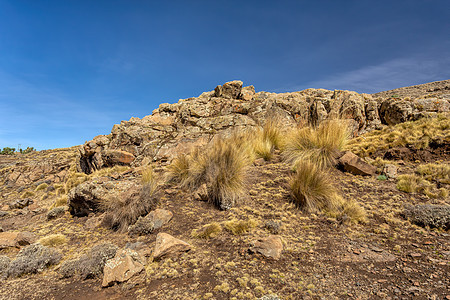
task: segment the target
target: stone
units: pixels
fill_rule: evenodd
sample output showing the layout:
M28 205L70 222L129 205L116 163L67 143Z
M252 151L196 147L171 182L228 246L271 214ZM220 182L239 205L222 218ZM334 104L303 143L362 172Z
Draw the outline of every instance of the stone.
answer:
M450 206L446 205L438 205L426 204L422 205L420 204L418 205L406 205L403 212L402 211L402 215L407 218L413 223L420 226L424 227L428 226L432 228L442 228L446 230L450 230Z
M350 151L345 151L338 159L338 163L341 168L346 171L355 175L359 175L368 176L374 175L376 171L376 167L371 165L363 160L359 157Z
M240 95L243 83L242 81L237 80L233 81L227 82L221 86L217 86L215 90L215 95L216 97L220 97L228 99L238 99L239 95Z
M387 99L382 102L380 108L379 112L380 118L383 124L391 125L395 125L410 120L413 112L413 103L409 101L403 100Z
M102 158L104 162L104 166L109 167L111 167L115 165L129 165L134 161L135 157L133 154L125 151L117 150L107 150L102 152Z
M171 211L163 209L155 209L148 214L144 217L139 217L135 224L129 227L128 232L131 235L147 235L160 228L171 220L173 216L173 214Z
M22 209L32 204L33 204L33 200L29 198L25 198L25 199L16 200L10 203L9 206L10 209Z
M2 249L12 247L17 247L29 245L33 243L37 240L37 236L32 233L28 232L0 232L0 249Z
M282 226L282 222L280 221L279 221L270 220L266 222L264 226L270 233L275 234L279 234Z
M245 100L247 101L252 100L253 96L254 96L255 92L254 86L250 85L252 86L243 87L239 95L239 99Z
M383 171L382 173L388 178L392 179L396 179L397 177L397 175L398 167L392 164L387 164L383 166Z
M191 245L186 242L176 238L166 233L159 233L157 236L153 254L154 259L159 259L163 257L167 257L179 254L180 253L189 251L191 249Z
M283 246L280 236L270 235L269 237L260 239L253 243L253 247L252 245L251 250L253 252L259 253L265 256L265 257L269 257L277 260L281 257L282 249L283 251Z
M30 232L25 231L23 232L19 232L16 238L16 242L18 246L24 246L32 244L37 240L37 236L34 234Z
M208 192L206 184L202 184L198 189L193 192L193 199L197 201L208 201Z
M138 253L128 248L126 248L117 252L114 258L107 261L104 267L103 274L104 274L103 279L102 286L105 287L109 286L116 282L124 282L130 279L130 278L144 270L144 264L142 259Z

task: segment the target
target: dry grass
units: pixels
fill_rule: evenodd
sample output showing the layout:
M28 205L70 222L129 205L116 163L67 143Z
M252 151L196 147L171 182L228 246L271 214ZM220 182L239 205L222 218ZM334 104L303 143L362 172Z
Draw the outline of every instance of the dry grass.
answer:
M68 198L67 195L61 195L63 196L58 197L55 201L50 208L50 209L53 208L67 205Z
M283 137L281 129L280 122L275 119L268 119L263 127L255 130L250 138L252 148L257 157L260 157L267 161L271 160L273 153L274 149L281 149L283 144Z
M448 184L450 184L450 165L445 163L441 164L433 164L429 163L431 164L425 164L419 165L416 169L416 173L422 176L427 180L432 181L437 181L441 183Z
M405 174L403 175L398 176L397 187L400 190L409 193L425 192L429 190L431 187L433 185L422 177L414 174Z
M54 234L47 236L43 237L38 241L41 245L45 246L54 247L63 245L67 243L67 238L65 235L61 234Z
M450 143L450 120L448 112L447 114L441 114L433 118L424 118L414 121L407 122L387 127L381 130L374 130L360 137L354 139L349 142L347 149L362 157L371 155L380 150L385 150L396 147L411 146L418 149L423 149L428 147L432 142L439 143Z
M297 163L295 174L291 177L290 184L292 198L294 202L298 207L307 212L314 212L323 210L332 211L336 211L340 205L341 201L333 185L328 178L326 173L317 165L310 161L302 160Z
M31 197L34 197L35 195L35 193L31 191L24 191L21 195L20 197L23 199Z
M327 167L335 164L336 156L345 146L349 136L347 124L341 120L331 120L322 122L318 127L306 127L292 131L286 138L286 145L283 153L286 160L294 166L301 160L309 160L321 167Z
M246 169L251 160L248 154L248 145L245 140L241 135L235 134L228 138L224 138L218 135L205 149L195 149L188 155L183 155L175 159L168 168L168 174L167 179L171 182L178 184L182 187L193 190L206 183L208 190L208 200L221 209L228 209L235 205L244 192L244 182Z
M216 222L214 222L206 225L201 228L202 229L194 230L192 231L191 236L197 238L207 239L216 237L217 236L222 232L222 228L220 224Z
M232 233L234 235L241 235L248 232L257 226L257 222L256 221L252 219L244 220L238 220L234 219L229 221L224 222L224 228L228 231Z
M126 197L113 197L100 204L103 210L106 212L102 223L107 227L118 231L125 232L129 226L134 224L140 216L144 216L157 206L158 202L156 176L147 174L146 172L153 172L151 168L149 168L144 171L145 175L145 180L140 192L136 192L131 194Z
M38 185L35 190L35 192L36 192L47 189L48 188L48 184L44 183L43 183L39 185Z

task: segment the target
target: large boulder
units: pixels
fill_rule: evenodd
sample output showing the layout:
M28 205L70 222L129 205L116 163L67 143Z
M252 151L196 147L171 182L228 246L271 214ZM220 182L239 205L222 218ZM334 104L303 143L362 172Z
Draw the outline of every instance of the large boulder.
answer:
M104 274L103 279L102 286L105 287L109 286L116 282L124 282L130 279L130 278L144 270L144 262L138 253L130 249L126 248L121 250L116 253L115 257L107 261L104 267L103 274Z
M238 98L241 93L243 82L238 80L234 80L236 81L231 81L226 83L222 85L217 86L215 89L215 97L220 97L228 99L238 99Z
M36 235L30 232L0 232L0 249L2 249L12 247L19 247L29 245L35 242L37 239Z
M268 237L259 239L253 243L252 247L249 249L253 252L255 252L263 255L263 256L272 258L278 260L281 256L282 251L283 249L283 245L280 237L275 235L271 235Z
M387 99L381 103L380 110L379 115L380 113L381 121L385 124L390 125L394 125L400 123L405 122L411 119L412 114L414 105L411 101L403 100Z
M189 251L191 249L191 245L186 242L176 238L166 233L159 233L157 236L153 254L154 259L159 259L163 257L167 257L176 255L180 253Z
M73 215L81 217L86 216L93 212L103 211L103 205L112 199L121 199L130 196L131 194L138 195L142 187L131 181L112 181L107 178L97 178L79 185L70 191L68 195L68 200L69 212Z

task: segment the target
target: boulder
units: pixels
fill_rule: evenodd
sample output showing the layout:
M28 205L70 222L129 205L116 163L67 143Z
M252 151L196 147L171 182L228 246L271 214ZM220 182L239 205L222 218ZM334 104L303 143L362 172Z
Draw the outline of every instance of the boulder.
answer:
M398 177L397 176L398 167L392 164L387 164L383 166L383 171L382 173L388 178L394 179Z
M99 179L98 178L91 181L85 182L77 186L68 193L68 200L69 212L73 215L80 217L86 216L92 213L103 211L101 203L105 203L111 199L120 199L127 197L131 194L139 194L142 188L137 184L131 181L115 181Z
M243 87L241 90L239 97L239 99L245 100L247 101L252 100L254 95L255 95L255 91L254 86L250 85L252 86Z
M228 99L238 99L242 88L243 82L238 80L227 82L221 86L220 85L216 87L215 92L215 97L220 97Z
M167 257L179 254L180 253L189 251L191 249L191 245L186 242L176 238L166 233L159 233L156 238L156 242L153 253L153 257L156 259L159 259L163 257Z
M379 112L380 118L383 124L393 125L408 121L411 117L413 113L413 102L405 100L387 99L381 103Z
M37 240L37 236L32 233L28 232L0 232L0 249L2 249L10 247L19 247L29 245L33 243Z
M16 200L10 203L9 204L9 208L12 209L22 209L32 204L33 204L33 200L29 198L25 198L25 199Z
M171 211L163 209L156 209L152 211L144 217L140 217L135 224L128 229L128 233L131 235L144 235L149 234L158 229L169 222L174 214Z
M282 249L283 251L283 246L280 236L270 235L269 237L260 239L253 243L252 247L249 249L253 252L259 253L265 256L265 257L269 257L277 260L281 257Z
M134 155L128 152L119 150L106 150L102 152L102 157L104 165L103 166L107 167L111 167L115 165L129 165L134 161L135 157Z
M376 167L371 165L363 160L359 157L350 151L346 151L342 153L338 159L338 165L344 170L355 175L360 175L367 176L374 175L376 171Z
M109 286L116 282L124 282L130 279L130 278L144 270L144 263L142 259L138 253L128 248L126 248L117 252L114 258L107 261L104 267L103 274L104 274L103 279L102 286L105 287Z

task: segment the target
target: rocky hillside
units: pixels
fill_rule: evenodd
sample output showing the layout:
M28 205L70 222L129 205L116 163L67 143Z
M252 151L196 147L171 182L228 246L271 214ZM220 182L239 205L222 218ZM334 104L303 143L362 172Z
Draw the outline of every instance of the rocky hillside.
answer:
M231 81L195 98L184 99L175 104L162 104L149 117L131 119L113 126L111 134L98 136L81 146L0 157L0 299L200 299L450 299L450 244L449 240L450 218L450 103L449 80L369 95L348 91L309 90L279 94L255 91L252 86L243 87L241 81ZM348 127L352 138L345 146L344 137L338 130ZM319 199L315 205L302 205L309 199Z

